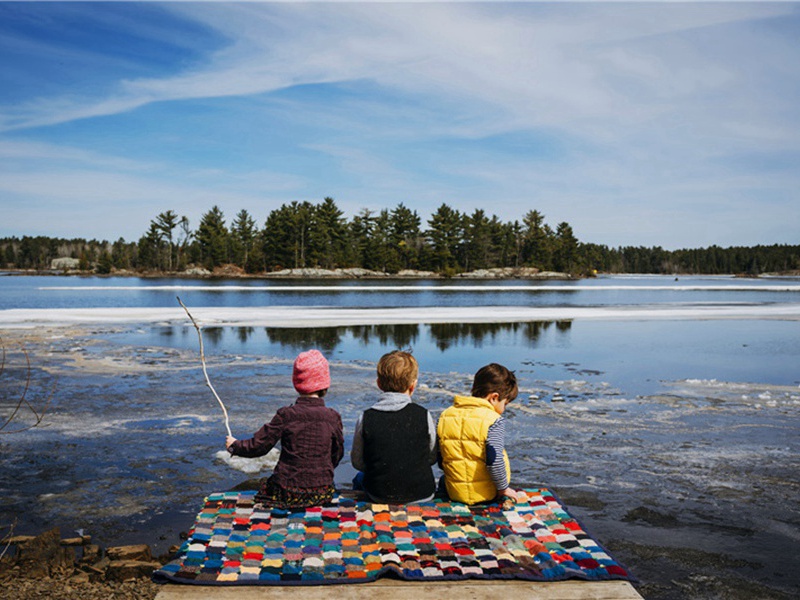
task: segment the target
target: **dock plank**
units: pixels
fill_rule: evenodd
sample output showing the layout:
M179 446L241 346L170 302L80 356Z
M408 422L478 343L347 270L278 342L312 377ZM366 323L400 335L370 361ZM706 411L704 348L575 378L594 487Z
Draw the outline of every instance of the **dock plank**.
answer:
M625 581L611 581L593 582L574 580L553 582L503 581L468 580L445 582L411 582L384 578L374 582L348 585L292 586L208 586L165 584L154 600L291 600L301 596L305 600L366 600L378 597L388 598L392 600L441 600L445 598L458 598L462 600L541 600L644 600L631 584Z

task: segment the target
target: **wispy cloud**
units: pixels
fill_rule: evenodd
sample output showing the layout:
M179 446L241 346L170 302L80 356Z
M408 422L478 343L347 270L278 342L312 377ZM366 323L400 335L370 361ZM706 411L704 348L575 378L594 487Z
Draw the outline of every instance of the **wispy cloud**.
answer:
M153 206L171 196L215 199L248 206L331 193L347 208L387 206L400 201L426 212L440 200L470 210L502 198L496 209L502 218L520 217L534 207L556 220L570 220L584 239L612 243L707 244L752 234L737 211L760 211L753 221L763 232L788 238L793 216L774 226L770 220L798 205L795 189L800 189L800 115L795 107L800 85L799 9L793 3L509 3L435 3L159 3L176 20L213 32L216 43L210 52L192 44L192 35L177 35L175 44L194 58L184 64L164 54L167 67L149 76L106 77L96 85L0 104L0 155L16 147L17 155L61 147L95 165L81 175L97 174L97 188L122 202L126 197L115 185L153 198ZM137 155L123 149L80 156L90 125L131 123L137 114L136 126L155 118L181 139L168 151L151 142L154 167L142 172L148 140L137 136ZM10 176L5 190L16 197L59 197L56 183L48 190L22 181L38 172L69 188L41 155ZM205 144L215 148L216 172L187 158ZM730 223L730 231L720 232L686 224L708 218ZM166 44L172 29L150 26L140 35ZM114 17L114 27L143 28L143 24ZM199 173L195 190L187 171ZM88 49L74 60L87 60Z

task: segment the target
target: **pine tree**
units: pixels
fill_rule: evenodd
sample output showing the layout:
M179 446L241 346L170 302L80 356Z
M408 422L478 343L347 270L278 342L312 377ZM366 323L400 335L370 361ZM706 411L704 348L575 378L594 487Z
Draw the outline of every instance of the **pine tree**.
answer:
M421 220L416 211L412 211L401 203L390 213L390 237L392 245L396 248L400 262L400 268L407 269L418 269L421 249L424 243L424 239L420 230Z
M224 215L216 204L213 208L202 216L196 237L200 249L201 259L205 267L212 270L216 267L229 262L229 233L225 224Z
M488 268L492 266L492 245L490 221L482 209L476 209L471 216L464 216L464 238L463 242L464 252L463 266L466 271Z
M230 232L232 256L234 263L248 272L252 272L258 269L258 265L251 262L253 251L258 235L258 231L254 220L246 209L242 209L237 215L231 226Z
M458 260L459 252L463 237L463 226L460 212L443 203L434 213L428 221L429 227L427 236L432 246L432 255L433 267L441 273L453 274L459 266Z
M575 272L579 269L578 260L578 242L574 235L572 228L567 222L562 222L557 226L555 244L553 256L553 265L555 270L570 273Z
M371 268L372 264L371 248L370 247L373 242L375 226L375 218L371 210L364 208L351 220L350 227L350 236L355 259L356 266L364 268Z
M167 260L161 264L169 271L173 271L174 267L175 258L174 231L179 222L178 216L173 210L169 210L159 214L154 222L152 222L159 233L159 239L167 243L163 247L167 255Z
M327 196L321 203L316 206L314 213L315 232L313 238L313 248L315 257L321 266L328 269L344 266L347 262L348 229L346 221L343 217L343 213L337 206L333 198Z

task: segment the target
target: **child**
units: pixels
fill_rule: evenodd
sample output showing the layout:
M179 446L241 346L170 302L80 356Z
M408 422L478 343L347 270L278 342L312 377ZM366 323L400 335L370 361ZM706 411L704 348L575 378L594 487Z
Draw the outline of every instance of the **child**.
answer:
M431 465L435 463L437 455L435 426L429 412L423 407L413 403L411 398L418 382L418 363L409 352L393 351L381 357L377 367L377 386L382 392L377 403L363 413L356 422L351 458L352 465L361 472L353 482L357 490L360 484L373 502L399 504L432 499L435 492L435 481Z
M475 375L470 397L456 395L453 405L440 414L437 429L446 490L451 500L472 504L509 498L516 501L516 492L509 487L510 468L505 449L505 420L502 416L507 405L517 397L518 389L515 375L504 366L493 363L481 368Z
M324 397L330 385L329 364L318 350L309 350L298 355L294 363L292 381L299 396L293 405L280 408L271 421L258 430L250 440L238 440L230 435L226 439L226 447L231 454L246 457L264 456L279 442L281 446L280 457L273 472L255 496L255 501L267 506L282 508L303 508L329 503L335 491L333 484L334 470L342 458L344 446L342 421L338 412L325 406Z

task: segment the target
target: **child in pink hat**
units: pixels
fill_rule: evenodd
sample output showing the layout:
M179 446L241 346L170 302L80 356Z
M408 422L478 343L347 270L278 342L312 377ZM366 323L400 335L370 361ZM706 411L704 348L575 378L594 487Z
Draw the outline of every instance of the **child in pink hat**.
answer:
M230 435L226 439L226 447L231 454L246 457L265 456L279 441L281 449L279 460L272 474L262 485L254 500L266 506L290 509L321 505L331 502L335 490L333 484L334 470L342 458L344 449L342 418L336 410L325 406L324 397L330 385L330 374L328 362L318 350L311 349L298 355L294 363L292 381L299 396L294 404L279 409L271 421L263 426L249 440L238 440Z

